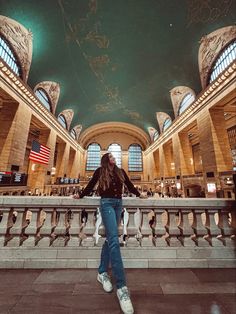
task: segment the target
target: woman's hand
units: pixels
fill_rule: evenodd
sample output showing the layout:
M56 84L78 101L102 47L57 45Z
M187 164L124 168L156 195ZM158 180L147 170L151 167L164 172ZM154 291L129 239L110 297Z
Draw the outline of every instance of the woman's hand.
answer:
M139 198L143 199L147 199L148 198L146 194L145 196L142 192L139 197Z
M80 195L78 194L74 194L73 197L75 199L79 199L80 197Z

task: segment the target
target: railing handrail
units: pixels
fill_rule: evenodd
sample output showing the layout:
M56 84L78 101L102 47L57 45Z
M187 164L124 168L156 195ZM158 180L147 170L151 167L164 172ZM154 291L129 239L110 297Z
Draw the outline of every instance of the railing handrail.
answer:
M172 209L182 209L186 208L193 209L201 208L208 209L220 209L225 208L236 209L236 201L231 199L209 198L153 198L143 199L132 197L123 197L123 207L132 208L141 208ZM100 206L100 197L86 197L82 199L74 199L71 197L58 197L52 196L48 197L44 196L43 197L37 196L4 196L0 198L0 209L7 207L13 208L32 207L45 207L49 208L51 207L56 208L65 207L76 208L80 207L93 208Z

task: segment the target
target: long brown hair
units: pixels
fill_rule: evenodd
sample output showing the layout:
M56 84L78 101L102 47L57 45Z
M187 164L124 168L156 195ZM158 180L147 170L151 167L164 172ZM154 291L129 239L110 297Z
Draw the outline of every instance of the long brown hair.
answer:
M100 191L104 191L109 188L111 181L112 172L110 168L109 167L109 157L110 153L107 153L103 155L101 159L101 170L99 180L99 189ZM114 166L113 171L115 172L122 184L125 181L124 176L122 170L115 165Z

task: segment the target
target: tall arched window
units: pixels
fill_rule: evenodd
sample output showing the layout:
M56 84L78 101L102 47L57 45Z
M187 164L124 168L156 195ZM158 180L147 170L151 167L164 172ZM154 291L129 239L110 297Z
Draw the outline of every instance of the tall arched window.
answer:
M0 56L12 70L16 75L21 77L22 76L22 72L21 67L14 52L10 46L10 45L6 40L6 39L1 36L0 37Z
M163 133L172 123L172 122L170 118L168 118L164 121L163 128Z
M96 143L93 143L89 145L87 151L87 158L86 169L87 171L91 171L95 170L100 166L101 160L100 152L101 150L100 145Z
M108 148L108 152L113 153L111 154L115 157L116 161L116 165L121 168L121 146L118 144L115 143L111 144Z
M236 60L236 40L235 40L224 49L216 60L212 68L212 70L209 77L209 83L210 83L218 77L229 65L229 64L235 60Z
M131 144L128 151L128 167L129 171L143 171L143 165L142 154L142 150L140 146L141 145L135 144Z
M183 112L192 104L195 98L193 94L189 93L188 94L187 93L181 102L179 106L178 114L180 115Z
M67 129L67 123L65 118L64 115L60 114L58 117L58 120L61 125L66 129Z
M35 94L37 97L47 109L51 112L51 104L48 96L45 91L41 88L38 88L35 92Z
M70 134L74 140L75 138L76 140L76 137L77 135L75 130L73 128L70 133Z

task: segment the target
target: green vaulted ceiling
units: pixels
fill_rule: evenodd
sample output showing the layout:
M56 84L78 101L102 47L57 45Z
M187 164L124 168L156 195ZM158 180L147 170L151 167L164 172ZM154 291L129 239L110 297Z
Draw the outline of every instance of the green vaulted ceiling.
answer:
M57 109L57 114L66 109L74 109L74 116L71 127L77 124L82 124L84 130L93 124L109 121L120 121L134 124L142 128L147 132L148 127L158 128L155 112L163 111L174 117L169 92L175 86L184 85L194 89L197 94L201 90L198 66L198 50L201 37L219 28L235 24L236 0L26 0L0 0L0 14L16 20L32 31L33 37L33 56L28 83L32 88L41 81L54 81L60 84L61 92Z

